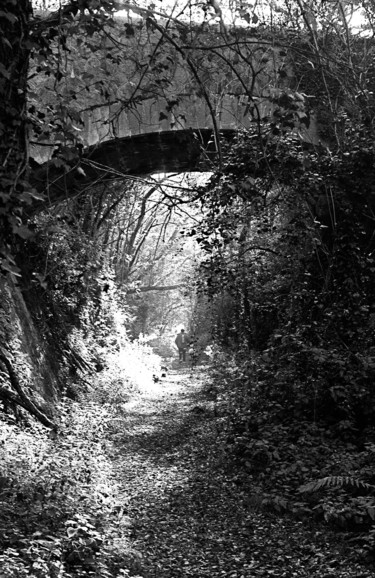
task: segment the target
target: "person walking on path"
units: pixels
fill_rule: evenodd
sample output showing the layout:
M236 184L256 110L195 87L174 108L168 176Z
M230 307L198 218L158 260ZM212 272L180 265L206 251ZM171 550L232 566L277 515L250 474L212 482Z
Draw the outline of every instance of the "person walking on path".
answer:
M181 329L180 333L176 335L175 343L177 346L179 353L179 360L182 361L186 361L186 353L188 346L188 337L184 329Z

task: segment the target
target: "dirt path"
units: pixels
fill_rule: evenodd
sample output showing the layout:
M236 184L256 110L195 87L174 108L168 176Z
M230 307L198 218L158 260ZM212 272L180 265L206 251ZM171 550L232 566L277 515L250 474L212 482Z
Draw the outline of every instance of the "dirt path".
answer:
M222 451L216 442L215 419L211 403L203 396L202 387L205 377L204 370L196 371L192 377L189 371L171 370L167 377L124 407L126 428L118 439L116 465L117 473L125 495L129 497L129 515L133 523L132 539L135 547L143 556L137 573L144 578L177 578L181 577L208 578L297 577L320 578L369 577L375 574L344 558L336 538L334 546L328 543L325 533L304 527L302 523L255 510L251 505L251 491L246 487L237 485L236 476L225 468Z

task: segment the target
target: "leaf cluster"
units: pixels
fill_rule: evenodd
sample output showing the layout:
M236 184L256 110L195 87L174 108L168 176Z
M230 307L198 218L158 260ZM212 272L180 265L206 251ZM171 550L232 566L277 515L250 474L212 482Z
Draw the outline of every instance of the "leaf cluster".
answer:
M106 453L105 433L109 416L108 411L90 403L80 407L64 401L60 407L60 433L50 436L36 426L26 431L2 422L0 426L2 445L0 501L2 510L1 527L1 566L4 576L34 576L40 578L82 576L90 576L94 570L98 575L106 578L122 571L126 573L131 565L132 554L129 545L125 500L119 501L117 488Z

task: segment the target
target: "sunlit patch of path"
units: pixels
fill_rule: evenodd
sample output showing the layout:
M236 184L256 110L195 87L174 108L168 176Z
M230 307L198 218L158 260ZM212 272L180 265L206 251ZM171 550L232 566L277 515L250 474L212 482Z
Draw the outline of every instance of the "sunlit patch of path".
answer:
M146 385L140 396L124 406L124 429L118 434L116 466L118 477L129 504L129 514L133 524L132 538L134 547L141 553L142 559L138 574L144 578L177 578L181 577L208 578L247 578L265 576L310 578L335 577L369 577L374 575L344 558L339 547L326 543L323 532L303 527L303 523L253 509L249 489L236 485L236 477L225 468L222 450L217 443L215 421L212 404L202 393L205 371L199 368L192 373L189 369L173 370L160 382Z

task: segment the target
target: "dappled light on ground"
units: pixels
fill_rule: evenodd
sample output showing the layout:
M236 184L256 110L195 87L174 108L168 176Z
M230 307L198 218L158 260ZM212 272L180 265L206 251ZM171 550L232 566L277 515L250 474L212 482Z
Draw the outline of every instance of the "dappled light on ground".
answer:
M216 418L213 403L204 393L204 383L207 378L207 368L176 367L169 371L166 377L145 388L136 400L123 405L123 432L119 431L116 444L115 469L124 494L129 497L129 515L132 521L132 541L140 557L137 573L143 578L219 578L250 578L258 576L313 578L333 576L343 578L350 576L372 576L354 563L346 561L336 540L332 541L327 530L304 526L302 522L262 510L256 503L250 475L247 482L228 466L224 448L218 442Z

